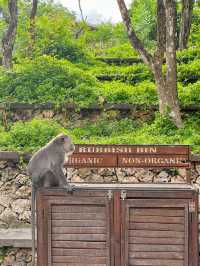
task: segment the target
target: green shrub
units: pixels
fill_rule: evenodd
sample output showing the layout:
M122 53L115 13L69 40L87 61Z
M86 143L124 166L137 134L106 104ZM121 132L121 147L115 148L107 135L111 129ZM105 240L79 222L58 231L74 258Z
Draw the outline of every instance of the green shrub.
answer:
M184 106L191 105L199 105L200 103L200 80L193 84L189 84L186 86L181 86L183 85L179 84L179 90L178 88L179 96L181 102Z
M89 71L89 73L98 77L101 77L102 75L107 76L111 76L112 81L113 80L117 80L123 82L125 82L131 84L135 84L139 82L141 82L145 80L152 81L153 77L149 70L149 68L145 65L141 63L129 66L113 66L115 65L108 66L96 67Z
M102 137L117 136L120 134L123 134L128 133L138 126L138 122L132 120L127 118L126 118L122 120L116 120L100 119L95 122L91 123L89 120L82 128L78 128L74 127L71 132L72 135L77 139L86 140L94 136L98 138L99 137L104 138Z
M177 51L177 59L179 63L185 63L185 64L191 61L198 59L200 59L200 48L188 48L190 49L186 49L181 51Z
M10 127L10 131L4 132L1 128L0 133L0 150L10 150L33 151L38 149L50 140L54 136L61 132L65 132L70 135L75 143L120 144L191 144L194 152L200 152L200 139L199 135L200 129L200 114L192 115L185 115L184 118L183 128L177 129L169 119L160 115L159 113L156 113L153 121L142 123L141 121L129 119L118 119L110 118L105 116L92 122L88 120L82 121L81 126L73 123L69 125L67 129L63 129L58 123L49 120L35 119L29 122L17 122Z
M138 58L138 53L133 48L130 43L126 43L124 44L120 44L116 46L109 48L105 49L104 51L104 55L105 57L118 58L130 58L134 57Z
M23 150L23 151L32 150L36 150L45 145L48 141L59 133L66 131L58 124L54 121L47 120L41 119L35 119L29 122L17 122L13 125L11 127L9 132L0 132L0 145L1 149L4 147L8 147L8 149Z
M113 103L120 103L145 104L149 105L158 103L157 102L157 95L154 83L147 81L140 82L140 83L134 86L120 82L116 81L112 81L114 82L104 82L101 87L102 92L101 93L106 100L106 102Z
M186 64L184 64L178 65L178 81L182 82L184 84L194 83L200 79L200 59L198 59Z
M6 100L7 97L13 101L34 103L42 103L50 101L55 103L66 102L74 102L84 106L98 100L97 89L96 90L97 84L93 77L76 67L68 61L64 60L59 60L49 56L42 56L33 61L27 60L18 65L16 65L13 71L9 73L3 71L0 80L0 100ZM88 94L84 95L85 90Z
M78 46L76 43L71 41L70 43L69 41L67 42L62 44L58 43L51 43L45 46L42 52L44 54L54 56L59 59L66 59L74 63L77 63L82 62L86 64L89 62L89 56L84 52L82 47Z

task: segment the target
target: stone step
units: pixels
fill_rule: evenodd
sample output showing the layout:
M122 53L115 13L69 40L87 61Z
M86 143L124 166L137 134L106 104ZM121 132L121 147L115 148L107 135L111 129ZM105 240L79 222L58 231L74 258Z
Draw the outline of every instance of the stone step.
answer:
M31 228L23 228L15 229L11 228L13 229L0 229L0 247L10 246L18 248L31 248L32 244L31 243Z

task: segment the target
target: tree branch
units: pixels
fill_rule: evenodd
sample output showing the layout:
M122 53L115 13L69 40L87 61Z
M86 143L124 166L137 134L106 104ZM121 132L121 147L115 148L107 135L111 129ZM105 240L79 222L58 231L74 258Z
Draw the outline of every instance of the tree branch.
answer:
M163 64L164 59L164 55L166 47L166 20L165 7L163 1L164 0L157 0L157 48L154 56L157 61L158 59L159 64Z
M82 8L81 4L81 0L78 0L79 9L81 14L82 21L85 22L85 18L84 17Z
M32 51L34 39L35 39L35 19L37 12L38 0L33 0L32 3L32 7L30 17L30 26L29 30L30 36L29 51L30 52Z
M186 49L187 47L189 37L191 26L192 18L192 14L195 0L182 0L182 5L181 22L180 27L179 44L179 48L182 49Z
M18 13L17 0L8 0L9 19L9 23L8 28L5 34L2 39L3 57L2 64L3 62L4 67L8 69L12 67L12 54L14 46L17 28L18 17Z
M125 3L124 0L117 0L118 4L123 20L124 23L127 30L128 36L132 45L140 54L145 63L150 66L151 70L152 69L153 59L150 53L148 53L140 39L138 38L131 24L131 20L129 16L127 8Z

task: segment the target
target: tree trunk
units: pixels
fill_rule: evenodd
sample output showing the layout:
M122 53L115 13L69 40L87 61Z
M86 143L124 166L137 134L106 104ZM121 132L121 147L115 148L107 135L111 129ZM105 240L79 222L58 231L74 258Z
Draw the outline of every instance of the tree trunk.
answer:
M12 55L15 41L17 28L18 15L17 0L8 0L9 19L8 29L7 30L2 39L2 46L3 54L2 63L5 68L8 69L12 68Z
M32 53L35 40L35 19L37 12L38 0L33 0L32 3L32 8L30 16L30 26L29 31L30 35L29 46L28 52L29 54Z
M182 123L180 110L177 89L177 80L176 47L176 4L175 0L164 0L166 15L166 64L167 68L166 77L166 87L165 89L168 102L167 103L169 107L169 115L175 123L179 128L182 127Z
M187 47L188 42L190 33L192 18L193 9L195 0L182 0L182 5L181 22L180 26L179 43L179 47L182 51L182 49L186 49Z
M126 6L124 0L117 0L119 7L128 35L130 41L134 49L136 49L140 54L144 62L149 66L151 70L154 75L158 93L159 101L159 107L160 113L164 115L168 114L177 127L181 127L182 123L179 104L177 90L177 81L176 54L176 27L175 23L176 17L176 11L175 4L174 0L165 0L165 6L163 0L157 0L157 44L156 51L153 57L145 48L143 44L136 34L132 26L128 11ZM166 52L166 56L167 72L166 77L162 71L162 67L164 59L164 52Z

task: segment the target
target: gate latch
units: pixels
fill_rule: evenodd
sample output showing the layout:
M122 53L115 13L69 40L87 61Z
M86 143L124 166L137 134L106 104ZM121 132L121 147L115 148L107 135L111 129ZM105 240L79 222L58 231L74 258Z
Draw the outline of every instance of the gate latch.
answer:
M127 194L125 190L122 190L121 193L121 199L124 200L125 200L125 199L127 195Z
M196 208L196 205L194 201L190 201L189 204L189 212L191 213L195 212Z

